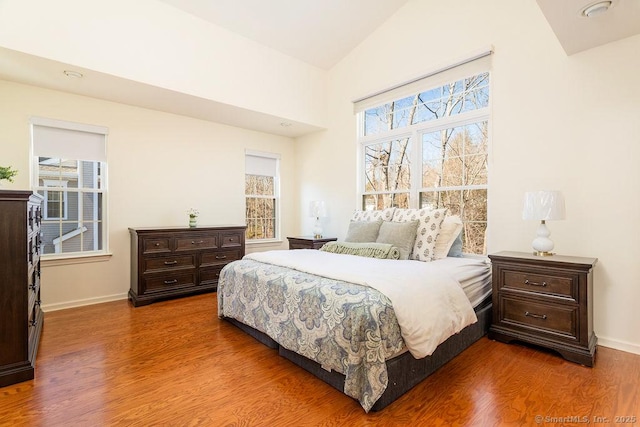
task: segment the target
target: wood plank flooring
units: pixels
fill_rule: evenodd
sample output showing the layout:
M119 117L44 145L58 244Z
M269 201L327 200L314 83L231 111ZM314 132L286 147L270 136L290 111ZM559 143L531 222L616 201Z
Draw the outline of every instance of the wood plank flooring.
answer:
M366 414L358 403L302 370L216 315L216 294L207 294L133 308L126 300L47 313L36 366L36 379L0 389L0 426L157 426L427 426L578 425L585 420L597 425L616 424L616 417L636 417L624 425L640 425L640 356L599 346L595 367L589 368L566 361L553 353L520 345L509 345L482 339L381 412Z

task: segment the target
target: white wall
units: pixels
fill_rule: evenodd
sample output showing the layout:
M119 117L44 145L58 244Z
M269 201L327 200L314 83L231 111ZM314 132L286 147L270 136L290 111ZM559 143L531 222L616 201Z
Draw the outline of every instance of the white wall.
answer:
M36 116L103 126L110 130L107 141L108 167L108 208L110 249L113 255L106 261L59 265L45 261L42 270L42 287L43 309L48 310L127 297L129 287L130 257L128 227L186 226L188 222L187 209L194 207L200 210L199 225L244 224L244 157L246 149L280 153L281 157L283 237L295 232L295 213L293 181L294 167L294 141L289 138L256 132L189 118L0 80L0 165L10 165L20 171L14 183L4 185L9 189L29 189L29 160L30 138L29 117ZM286 242L266 248L287 248Z
M595 331L601 344L640 353L640 284L640 201L640 86L637 81L640 70L640 35L567 57L534 0L461 0L455 1L415 0L409 2L331 71L329 77L329 114L327 131L301 138L296 142L297 172L301 190L298 208L304 213L309 199L326 200L332 216L325 221L327 235L344 237L351 212L358 207L356 196L356 122L350 101L418 75L486 46L494 45L492 80L492 135L490 159L489 220L488 249L490 253L505 250L529 252L536 224L521 219L523 193L528 190L555 189L564 191L567 207L567 220L548 223L559 254L596 257L600 260L595 269ZM302 228L312 227L311 220L302 215Z
M1 0L0 5L0 46L127 79L295 121L323 127L326 119L325 71L271 49L156 0L111 0L107 1L81 0Z

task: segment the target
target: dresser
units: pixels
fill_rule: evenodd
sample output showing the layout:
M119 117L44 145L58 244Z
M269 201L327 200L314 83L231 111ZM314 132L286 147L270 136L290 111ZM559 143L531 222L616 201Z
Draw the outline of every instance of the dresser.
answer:
M42 215L42 197L29 191L14 191L0 190L0 387L29 380L34 378L35 363L44 317L40 304L40 230Z
M220 271L227 264L244 256L245 252L245 226L190 227L142 228L130 228L131 252L131 278L129 298L135 307L159 300L216 290Z
M330 238L316 238L312 236L300 236L298 237L287 237L289 244L289 249L320 249L325 243L338 240L334 237Z
M489 338L504 342L508 342L516 340L552 349L568 360L588 366L594 366L597 338L593 329L593 269L598 259L557 255L541 257L526 253L512 252L501 252L489 256L492 263L493 309L493 320L489 332Z

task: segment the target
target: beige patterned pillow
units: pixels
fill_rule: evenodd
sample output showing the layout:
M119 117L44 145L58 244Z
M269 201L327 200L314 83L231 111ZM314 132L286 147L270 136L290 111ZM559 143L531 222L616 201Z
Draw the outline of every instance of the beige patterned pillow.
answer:
M351 218L352 221L375 221L381 219L385 221L392 221L396 208L392 207L381 210L365 210L355 211Z
M419 224L417 230L417 234L413 249L409 259L424 261L432 261L435 256L435 246L437 237L440 231L440 227L447 213L447 208L433 210L424 208L426 209L397 209L394 213L393 221L400 222L413 221L418 220Z

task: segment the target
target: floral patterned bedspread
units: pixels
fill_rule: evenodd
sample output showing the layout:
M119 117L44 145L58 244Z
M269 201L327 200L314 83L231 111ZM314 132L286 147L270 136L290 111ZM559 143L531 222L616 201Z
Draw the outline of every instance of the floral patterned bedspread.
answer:
M229 263L221 272L218 285L218 316L233 318L268 335L284 347L317 362L325 368L337 371L345 375L345 386L344 393L358 400L367 413L387 387L388 380L385 361L405 346L391 301L384 295L373 288L318 276L249 259Z

